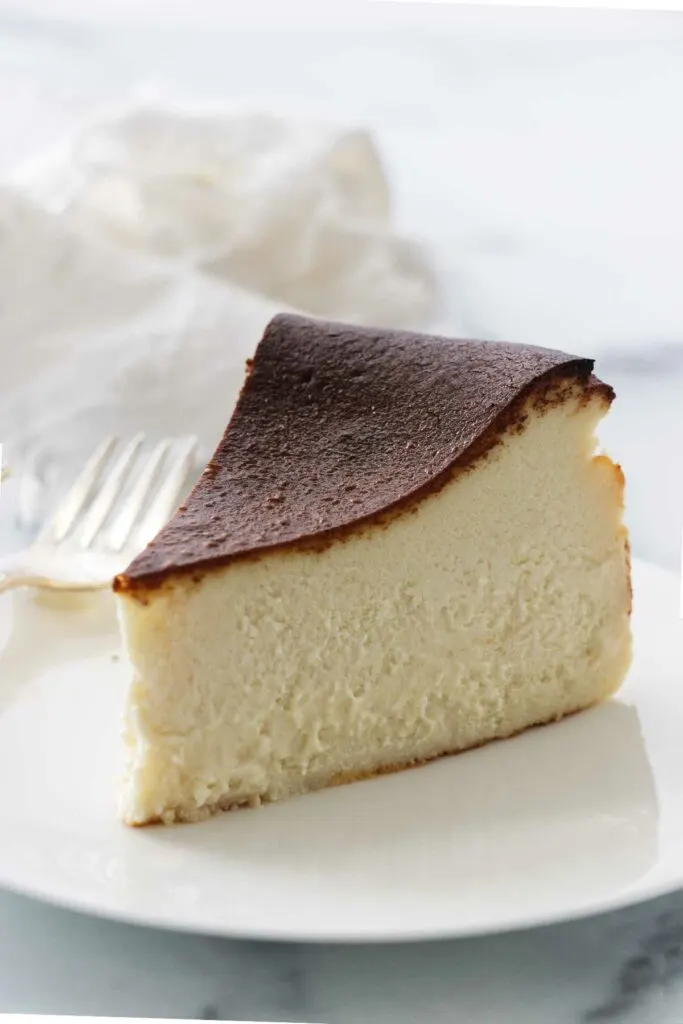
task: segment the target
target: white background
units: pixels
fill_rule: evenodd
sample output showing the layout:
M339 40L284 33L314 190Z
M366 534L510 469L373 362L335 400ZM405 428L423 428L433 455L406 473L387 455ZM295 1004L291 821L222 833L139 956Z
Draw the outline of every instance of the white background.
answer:
M44 5L0 3L0 95L12 98L0 105L0 170L56 140L84 114L138 95L236 103L271 109L307 111L372 129L390 172L399 226L430 246L441 281L441 317L449 331L472 336L525 340L597 357L597 370L617 386L619 400L603 436L627 470L629 513L635 551L673 567L678 566L683 505L683 481L676 469L680 439L678 374L683 371L683 290L680 286L683 246L683 134L679 129L683 96L683 17L665 13L508 9L402 4L220 4L207 2L158 4L59 2Z

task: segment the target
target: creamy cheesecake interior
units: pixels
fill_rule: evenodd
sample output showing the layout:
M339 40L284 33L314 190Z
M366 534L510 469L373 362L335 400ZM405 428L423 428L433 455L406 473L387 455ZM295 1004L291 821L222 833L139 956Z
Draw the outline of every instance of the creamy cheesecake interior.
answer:
M199 820L217 810L274 800L464 750L593 705L611 695L621 684L630 660L628 543L622 522L623 478L620 469L596 450L595 426L610 406L605 391L574 380L566 384L561 400L545 406L530 399L521 425L509 427L491 448L436 489L405 505L384 521L363 523L319 549L291 545L189 573L168 573L162 582L118 592L121 624L134 675L125 712L130 765L121 808L128 824Z

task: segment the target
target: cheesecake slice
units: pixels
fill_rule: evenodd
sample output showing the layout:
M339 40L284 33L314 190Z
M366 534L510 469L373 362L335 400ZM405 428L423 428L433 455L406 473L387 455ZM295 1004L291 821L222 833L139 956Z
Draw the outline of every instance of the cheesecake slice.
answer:
M428 761L518 733L602 702L617 690L629 666L631 593L627 534L622 522L624 480L619 467L596 450L595 427L609 409L615 393L593 375L593 361L542 348L372 330L281 314L271 321L256 350L232 419L212 459L186 502L150 545L113 584L132 672L126 715L129 762L121 815L128 824L198 820L220 810L272 801Z

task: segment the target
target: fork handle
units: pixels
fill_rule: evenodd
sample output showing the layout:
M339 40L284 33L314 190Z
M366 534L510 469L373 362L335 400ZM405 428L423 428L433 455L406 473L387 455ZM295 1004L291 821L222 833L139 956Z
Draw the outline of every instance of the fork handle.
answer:
M39 567L30 557L30 553L24 552L20 552L0 558L0 594L15 589L26 587L51 589L55 590L80 589L71 582L46 575L49 570L47 565Z
M0 559L0 594L10 590L25 586L38 585L39 581L21 557L21 552L20 554L5 556Z
M85 591L106 589L110 586L115 567L110 558L88 552L79 557L78 552L67 556L44 549L39 550L29 549L0 558L0 593L20 587L29 587L63 591Z
M20 586L22 585L21 581L19 577L14 577L10 574L0 571L0 594Z

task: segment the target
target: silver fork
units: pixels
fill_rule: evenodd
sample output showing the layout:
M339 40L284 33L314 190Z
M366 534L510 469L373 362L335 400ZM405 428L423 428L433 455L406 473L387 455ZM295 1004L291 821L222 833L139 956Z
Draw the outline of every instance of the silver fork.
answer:
M172 515L183 495L196 454L196 437L169 438L159 441L144 460L140 456L146 437L141 432L124 444L117 437L108 437L98 445L66 494L30 546L23 551L0 558L0 592L24 586L64 590L86 590L106 588L115 576L140 552Z

